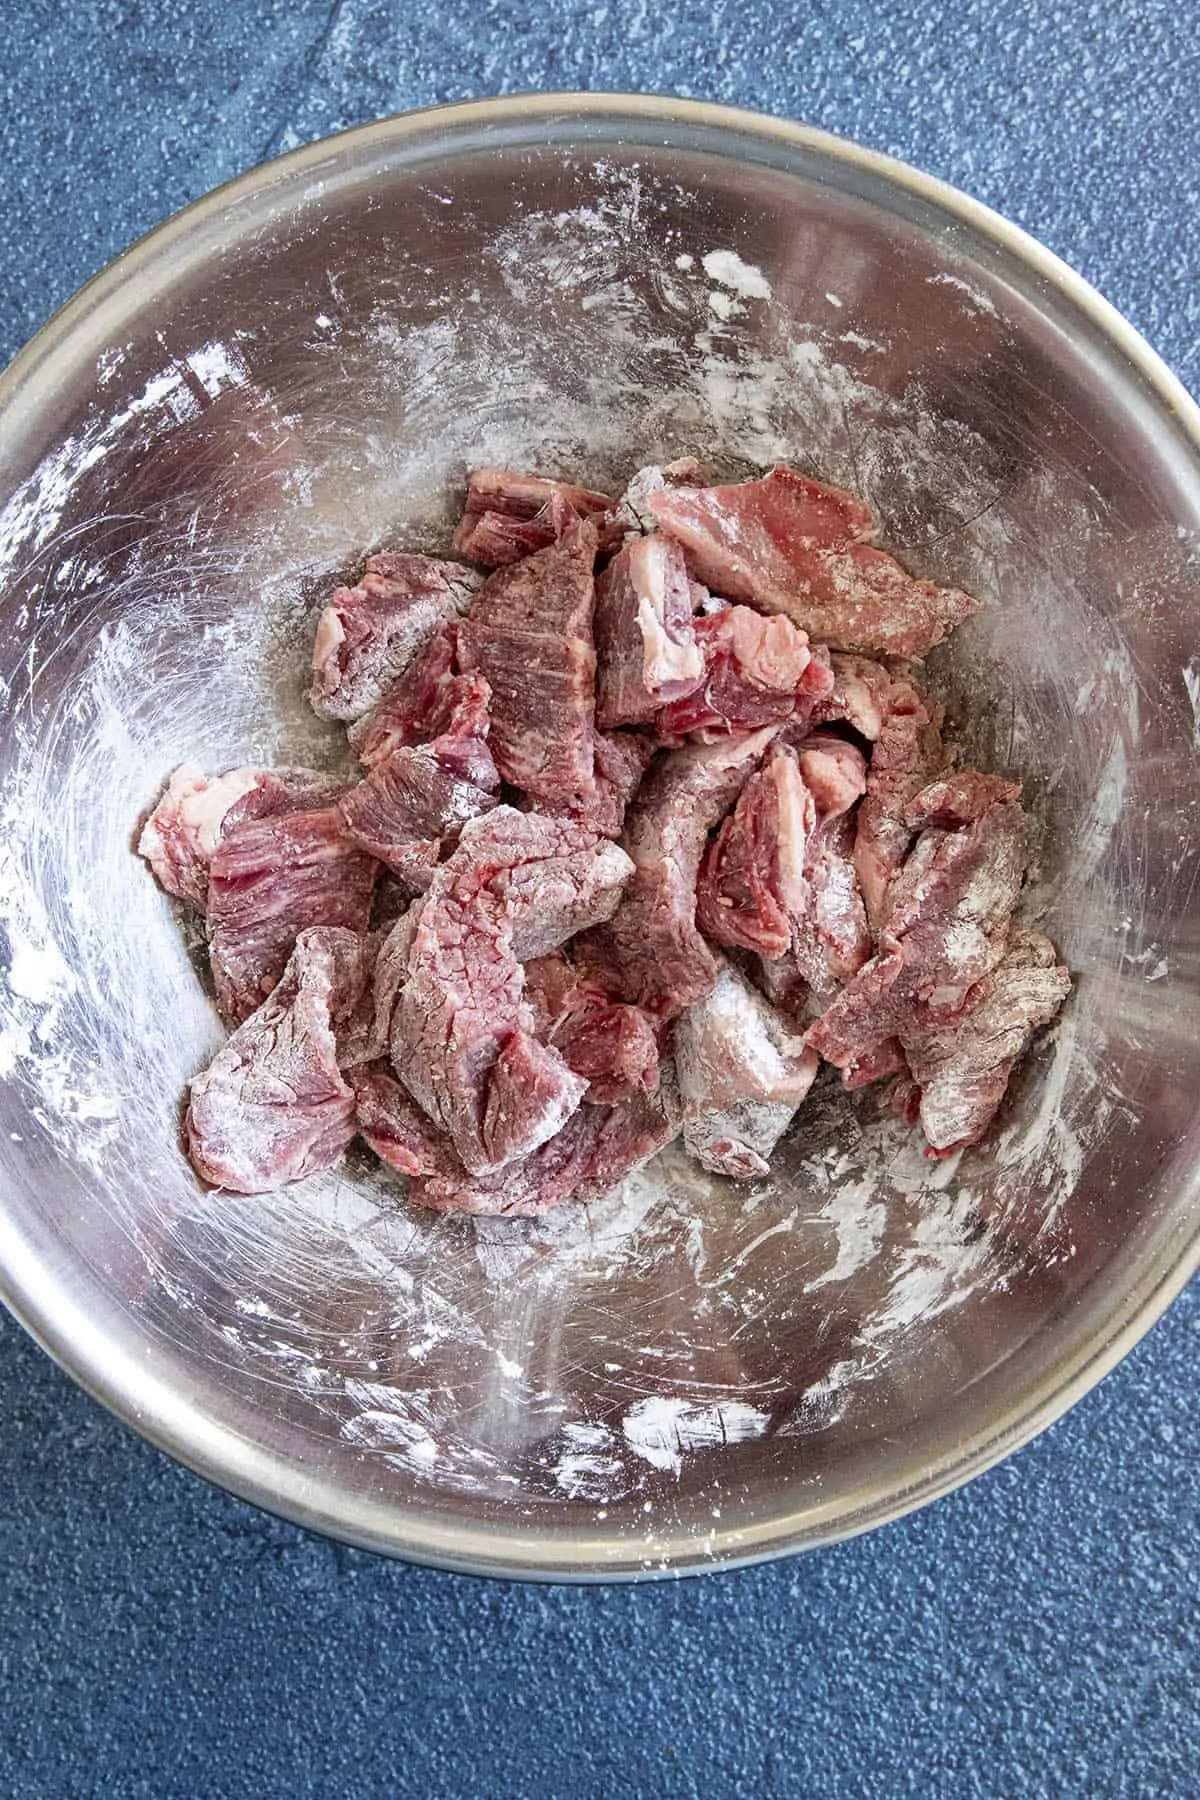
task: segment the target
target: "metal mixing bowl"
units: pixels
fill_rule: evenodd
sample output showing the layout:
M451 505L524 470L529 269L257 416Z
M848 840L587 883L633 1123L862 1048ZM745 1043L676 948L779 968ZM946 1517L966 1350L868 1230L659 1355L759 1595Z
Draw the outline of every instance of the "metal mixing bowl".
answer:
M1046 1425L1118 1359L1166 1305L1196 1262L1200 977L1196 922L1200 415L1146 345L1083 283L1018 231L935 181L818 132L699 104L572 95L458 106L369 126L257 170L167 223L83 290L19 357L0 387L0 692L0 921L6 970L0 1036L0 1268L8 1304L77 1379L150 1439L244 1497L354 1543L456 1568L548 1577L616 1577L745 1561L859 1532L958 1485ZM254 1200L202 1192L178 1148L181 1093L221 1035L175 916L130 847L135 824L176 762L330 761L337 743L301 698L306 635L332 576L377 542L439 543L469 461L516 460L603 485L643 462L687 451L735 472L783 455L868 497L909 564L977 592L987 608L932 665L972 752L1022 775L1043 836L1034 897L1078 976L1077 994L1023 1070L989 1145L944 1165L924 1162L900 1127L822 1086L802 1113L771 1180L736 1190L667 1155L605 1205L530 1221L464 1222L421 1214L367 1157L287 1193Z

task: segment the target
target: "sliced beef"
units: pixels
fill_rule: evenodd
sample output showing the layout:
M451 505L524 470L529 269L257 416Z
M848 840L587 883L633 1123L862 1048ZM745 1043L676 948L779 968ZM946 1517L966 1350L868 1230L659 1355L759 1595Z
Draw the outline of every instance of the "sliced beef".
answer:
M628 731L595 733L593 774L591 788L566 800L540 803L539 809L549 816L570 818L601 835L614 838L620 836L628 807L655 752L655 745L651 740Z
M665 743L692 736L708 742L731 732L794 720L806 721L816 700L828 691L833 677L823 660L813 658L805 633L784 616L767 618L747 606L733 605L696 619L693 632L704 661L704 675L692 693L663 707L657 716L656 731Z
M555 1133L586 1087L559 1055L535 1042L533 1012L525 998L520 958L549 953L583 923L608 915L632 869L622 850L575 825L501 807L464 828L457 850L436 872L426 896L414 913L405 974L392 1021L391 1054L396 1071L428 1116L448 1134L466 1168L476 1174L499 1168Z
M543 830L529 841L525 858L494 878L493 891L507 905L512 922L514 951L522 962L551 953L578 933L611 921L632 873L632 862L622 847L573 822L540 817L536 821ZM544 827L559 827L558 833L545 832Z
M683 698L698 686L705 673L705 659L695 640L691 589L681 548L660 533L634 538L615 556L597 583L595 617L597 663L596 718L602 728L649 722L664 704Z
M858 810L854 862L872 930L878 933L887 912L889 886L909 851L914 834L904 815L910 800L939 774L946 760L940 734L940 710L925 699L909 679L894 678L879 699L882 712L881 727L871 755L865 795Z
M766 1174L770 1156L812 1084L820 1060L732 965L721 961L711 993L682 1013L675 1026L675 1052L683 1111L683 1131L686 1148L708 1169L742 1181Z
M408 959L422 903L416 899L394 924L372 936L378 938L369 993L365 995L361 1017L355 1020L357 1028L343 1045L343 1067L372 1063L388 1057L396 1004L408 972Z
M803 904L793 912L790 953L793 985L798 977L819 1002L853 977L869 958L872 946L866 912L853 861L856 832L850 813L866 789L866 761L856 746L828 734L814 733L803 740L798 751L801 774L815 807L816 824L806 840Z
M263 1193L333 1166L355 1134L355 1098L339 1067L338 1027L354 1013L369 979L370 956L359 934L337 929L315 929L301 932L275 992L229 1037L207 1070L192 1081L186 1127L189 1155L198 1172L212 1184L241 1193Z
M615 1000L604 983L576 967L561 953L533 960L526 965L526 994L533 1008L539 1035L559 1050L573 1071L587 1081L587 1099L593 1103L613 1104L658 1087L661 1023L641 1008Z
M363 935L368 927L378 862L358 848L336 806L247 821L227 831L211 862L207 906L207 929L219 1010L230 1025L240 1024L261 1004L278 982L300 932L321 926L338 926Z
M471 472L464 514L453 536L453 549L475 561L493 567L514 563L555 543L577 520L593 519L605 546L619 541L619 530L612 517L613 503L609 496L571 484L507 469L490 467Z
M843 815L820 819L808 841L805 864L806 897L804 905L793 917L793 938L789 954L795 971L819 1003L854 976L871 956L872 940L852 856L854 840L853 822Z
M397 1079L386 1062L378 1061L350 1070L349 1079L353 1089L357 1130L382 1161L407 1177L435 1175L466 1177L448 1139L435 1127Z
M406 671L387 687L378 705L348 727L348 738L363 765L370 768L393 750L427 742L445 731L452 711L469 700L473 683L482 683L482 677L461 678L457 663L457 622L441 627L412 661ZM490 702L490 689L483 688Z
M549 547L491 575L477 597L470 616L458 629L458 658L464 671L478 670L491 687L492 750L503 779L539 800L560 801L588 792L593 780L595 651L593 646L594 564L597 543L595 525L587 521L574 524Z
M435 1171L414 1180L409 1197L415 1202L438 1211L460 1211L481 1215L529 1216L541 1214L567 1201L585 1204L598 1200L677 1135L678 1125L667 1082L655 1092L642 1093L616 1106L583 1105L568 1121L561 1131L523 1160L495 1174L472 1177Z
M265 770L253 767L234 770L220 777L206 777L196 766L185 763L172 774L165 791L143 826L137 846L165 890L203 911L207 902L210 863L226 832L246 820L328 805L339 793L343 784L315 771L303 769Z
M322 716L343 721L356 720L379 703L384 693L442 626L465 611L482 578L459 564L410 553L390 553L369 557L358 585L338 588L318 621L313 653L312 705Z
M887 921L876 952L809 1030L808 1041L821 1055L844 1070L856 1070L887 1039L942 1028L962 1012L977 984L992 972L1003 958L1023 874L1026 849L1025 819L1019 804L999 799L970 824L958 829L929 828L922 832L901 873L891 884Z
M779 466L761 480L707 488L667 487L647 494L646 506L660 529L681 542L693 574L717 593L790 618L817 640L843 650L921 656L977 608L967 594L911 577L895 559L868 542L877 530L868 509L849 495Z
M919 1096L919 1118L932 1152L943 1156L983 1138L1001 1102L1016 1063L1024 1054L1036 1029L1053 1019L1071 988L1070 972L1059 962L1053 945L1037 931L1015 931L1002 960L982 985L968 1010L949 1027L924 1033L904 1032L901 1041Z
M805 906L805 854L808 838L815 825L815 809L802 777L796 751L778 742L769 748L761 768L745 783L734 810L724 820L706 852L697 884L696 924L708 939L723 945L755 951L768 958L782 957L791 946L793 917Z
M500 778L487 744L489 691L481 676L458 678L467 689L451 707L443 733L427 744L395 748L373 764L367 777L344 795L338 804L349 831L363 849L382 860L414 893L427 887L444 845L454 841L463 824L498 805Z
M600 936L623 998L667 1014L702 998L711 988L717 971L713 955L696 926L696 885L708 832L724 818L776 735L773 726L756 732L727 738L711 745L688 747L662 755L651 768L628 812L624 842L636 868L613 919Z

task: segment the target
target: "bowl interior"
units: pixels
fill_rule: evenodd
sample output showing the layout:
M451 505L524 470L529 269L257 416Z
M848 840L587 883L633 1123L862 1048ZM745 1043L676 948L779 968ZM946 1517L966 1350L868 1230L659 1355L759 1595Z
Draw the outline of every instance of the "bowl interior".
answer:
M1052 1413L1153 1310L1194 1248L1198 966L1195 918L1200 464L1161 390L1098 310L966 209L830 140L697 109L524 103L391 122L287 159L184 215L86 292L10 372L0 430L0 693L0 945L8 938L0 1058L0 1261L12 1303L68 1365L150 1435L238 1491L359 1542L468 1566L546 1573L627 1573L743 1557L860 1528L960 1479ZM340 746L302 698L307 639L329 582L369 546L442 547L468 463L507 460L614 486L638 464L686 452L735 474L783 456L866 497L910 567L971 588L987 608L930 666L970 754L1021 776L1042 836L1033 901L1079 977L1076 995L1019 1075L990 1144L944 1164L924 1162L905 1133L823 1083L802 1112L769 1180L737 1189L667 1153L606 1203L526 1221L463 1222L421 1214L368 1156L281 1195L248 1200L202 1192L178 1148L182 1090L221 1038L192 942L130 847L137 822L176 763L334 762Z

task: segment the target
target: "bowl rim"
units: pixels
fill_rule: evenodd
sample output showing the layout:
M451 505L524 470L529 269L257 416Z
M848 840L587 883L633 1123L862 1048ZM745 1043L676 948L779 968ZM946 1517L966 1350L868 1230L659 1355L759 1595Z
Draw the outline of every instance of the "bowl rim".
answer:
M922 1469L907 1485L869 1496L848 1513L813 1504L747 1528L731 1524L701 1538L683 1531L636 1543L587 1530L546 1534L438 1518L436 1504L427 1510L364 1501L338 1511L334 1484L313 1481L286 1460L191 1407L142 1360L114 1353L103 1332L21 1245L0 1267L0 1298L26 1330L75 1381L131 1428L196 1473L267 1512L365 1549L456 1572L557 1582L619 1582L745 1566L848 1539L915 1510L963 1485L1038 1435L1080 1399L1134 1347L1200 1266L1200 1166L1184 1175L1192 1205L1173 1214L1174 1229L1155 1237L1097 1334L1007 1400L999 1415ZM395 147L441 128L458 133L500 125L536 133L539 124L626 120L632 125L689 126L815 156L900 191L968 229L1047 284L1119 351L1166 414L1200 469L1200 407L1140 333L1083 278L1030 235L979 201L897 159L823 130L746 109L669 96L549 91L463 101L404 112L334 133L257 166L201 196L146 233L101 269L54 313L0 375L0 403L7 433L41 402L37 388L83 322L182 240L279 183L316 172L330 161Z

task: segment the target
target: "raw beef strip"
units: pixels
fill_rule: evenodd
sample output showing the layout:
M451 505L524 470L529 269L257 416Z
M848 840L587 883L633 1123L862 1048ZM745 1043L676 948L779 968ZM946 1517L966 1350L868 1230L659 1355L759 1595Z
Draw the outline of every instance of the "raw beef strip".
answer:
M369 1000L369 1016L363 1019L350 1044L343 1047L343 1067L374 1062L388 1057L395 1009L400 991L407 976L409 953L420 912L421 900L416 900L390 928L377 934L381 940L377 947L369 995L364 997L364 1013Z
M919 1118L932 1152L943 1156L983 1138L1001 1102L1014 1066L1024 1054L1036 1029L1052 1020L1070 990L1071 978L1048 939L1035 931L1017 931L1013 936L1003 960L983 984L980 998L949 1027L922 1034L903 1033L903 1044L912 1076L919 1089Z
M440 628L411 662L405 672L388 686L379 704L349 726L347 736L363 765L369 768L393 750L429 741L444 732L452 709L463 702L469 691L457 673L457 622Z
M872 750L865 794L858 811L854 855L855 866L872 930L878 933L886 916L889 885L911 847L913 832L904 817L908 802L940 772L946 759L940 736L940 710L924 700L914 685L906 679L894 679L882 698L883 716L880 732Z
M458 848L438 869L415 917L404 980L393 1017L391 1041L392 1064L415 1099L451 1139L467 1170L481 1174L527 1153L560 1128L586 1087L559 1056L533 1039L534 1014L523 994L524 979L518 958L548 953L579 927L611 909L632 867L620 849L573 824L502 808L464 827Z
M661 534L636 537L614 557L596 585L595 632L597 659L596 719L602 727L649 722L662 705L691 693L703 679L706 661L695 639L691 590L681 549Z
M461 1211L483 1215L530 1216L540 1214L568 1200L585 1204L599 1199L664 1146L679 1131L668 1083L664 1081L656 1093L642 1093L616 1106L585 1105L576 1112L560 1132L526 1158L496 1174L473 1177L433 1172L414 1181L409 1193L412 1201L438 1211Z
M482 578L458 564L406 552L370 556L357 586L338 588L318 621L313 653L313 679L310 696L314 709L324 717L345 721L356 720L379 702L385 691L443 624L465 611Z
M388 1165L407 1177L440 1175L466 1181L465 1173L447 1138L429 1120L383 1061L351 1070L349 1078L354 1091L357 1129L369 1146Z
M905 1087L913 1087L903 1047L898 1038L891 1037L882 1040L873 1050L860 1058L843 1072L843 1085L849 1092L867 1086L892 1076L902 1076ZM892 1109L904 1115L908 1107L906 1103ZM915 1111L914 1116L908 1119L908 1123L916 1123ZM896 1084L891 1091L894 1096L900 1084Z
M807 840L816 823L814 806L801 775L796 751L778 742L770 747L760 769L746 781L733 812L725 818L707 850L697 884L696 923L707 938L721 944L756 951L768 958L782 957L792 944L792 915L802 911L805 903L804 863Z
M675 1055L683 1106L684 1145L706 1168L742 1181L767 1174L770 1156L812 1084L820 1060L731 965L722 960L711 993L683 1012L675 1026Z
M571 525L558 542L514 565L498 570L486 582L458 633L458 655L464 671L479 670L491 686L492 749L502 778L540 800L563 800L588 791L593 778L595 654L593 644L595 526L587 521Z
M919 1001L937 1013L958 1013L972 986L995 968L1004 953L1028 854L1026 818L1016 799L1020 785L998 777L977 777L979 807L962 826L929 826L922 830L906 863L890 886L886 935L904 945L907 974L920 976ZM931 811L941 800L939 781L909 804L908 816L920 819L929 794ZM958 775L956 781L964 784L972 778Z
M358 849L336 807L247 821L227 832L211 863L207 911L207 929L219 1010L229 1024L238 1025L268 996L280 978L299 933L318 926L338 926L362 934L368 927L378 862Z
M256 768L237 769L218 777L206 777L199 768L185 763L172 774L165 791L143 827L137 846L165 890L202 910L206 907L210 863L225 833L246 820L330 804L344 785L312 770L298 769L269 771Z
M315 929L301 932L279 984L269 998L232 1033L207 1070L192 1081L186 1129L190 1157L199 1174L215 1185L241 1193L264 1193L334 1165L355 1134L353 1093L340 1072L336 1030L354 1012L369 977L369 957L358 934L336 929Z
M790 954L796 972L818 998L823 999L853 977L871 956L872 940L852 857L854 838L853 822L843 814L821 819L818 812L818 823L808 842L805 866L806 893L805 906L793 918L793 939Z
M805 845L804 902L793 914L790 957L793 979L800 978L814 995L824 997L854 976L871 955L871 938L853 859L855 828L849 813L866 789L866 761L855 745L827 734L815 733L804 739L798 750L801 774L815 805L816 824Z
M612 999L605 986L573 967L566 957L558 955L535 959L526 965L527 994L534 1011L539 1035L560 1051L573 1071L588 1081L587 1098L591 1103L614 1104L640 1091L652 1091L659 1085L659 1023L641 1008Z
M876 952L809 1030L808 1041L821 1055L844 1070L857 1066L886 1039L942 1028L963 1010L975 985L993 972L1003 957L1023 873L1025 850L1025 820L1021 807L1010 800L999 800L962 829L930 828L922 832L902 871L892 884L887 921Z
M967 594L911 577L894 558L867 542L877 531L868 509L849 495L810 480L782 465L761 479L733 485L702 488L665 488L647 495L647 506L659 527L682 543L693 575L720 594L793 619L815 639L841 649L906 656L922 655L977 609Z
M486 741L489 724L487 683L480 677L458 678L474 688L452 707L444 732L428 744L397 748L373 764L367 777L344 795L338 805L352 835L364 850L379 858L415 892L427 887L446 839L453 841L462 825L498 805L500 778Z
M513 563L554 543L577 519L594 519L605 545L620 540L611 517L613 503L607 495L559 481L500 468L484 468L471 472L464 514L453 536L453 549L475 561L493 567Z
M512 922L514 951L521 961L549 954L578 933L611 920L634 870L630 859L622 847L571 821L558 821L542 815L516 815L536 824L537 830L524 838L512 863L494 877L490 890L505 903Z
M833 684L831 691L815 704L812 714L812 724L844 722L870 743L874 743L880 736L886 715L888 698L896 677L879 662L863 656L833 653L830 659Z
M657 527L648 505L649 495L666 487L682 485L693 486L700 484L703 472L700 462L686 456L665 465L648 465L638 470L630 480L615 509L616 519L627 538L656 531Z
M766 618L748 607L735 604L695 620L693 633L704 660L703 679L688 696L665 705L657 716L656 731L663 741L677 741L690 735L709 742L730 732L795 719L806 720L814 702L829 689L833 676L823 661L813 658L805 633L784 616Z
M687 747L664 754L652 767L630 808L624 840L636 869L614 917L600 938L620 982L621 998L669 1013L702 998L711 988L717 971L713 956L695 924L696 884L708 832L729 810L776 735L774 727L725 739L711 745Z
M570 818L603 836L615 838L621 834L627 809L655 752L655 746L651 740L631 732L616 731L595 733L593 779L590 790L566 800L540 802L538 809L550 816Z

